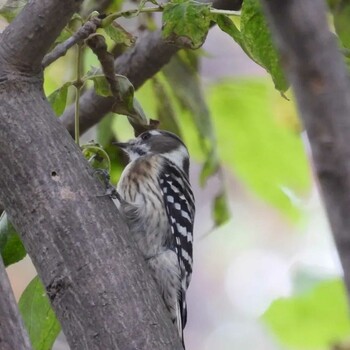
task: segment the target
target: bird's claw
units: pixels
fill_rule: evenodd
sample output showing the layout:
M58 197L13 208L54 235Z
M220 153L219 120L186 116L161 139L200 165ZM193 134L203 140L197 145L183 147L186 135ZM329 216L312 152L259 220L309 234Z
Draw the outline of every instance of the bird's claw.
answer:
M98 175L99 178L102 182L104 186L106 191L105 192L103 195L98 195L98 197L101 197L108 196L113 199L117 199L119 200L121 199L119 194L115 187L110 183L110 176L107 170L103 169L94 169L94 176Z

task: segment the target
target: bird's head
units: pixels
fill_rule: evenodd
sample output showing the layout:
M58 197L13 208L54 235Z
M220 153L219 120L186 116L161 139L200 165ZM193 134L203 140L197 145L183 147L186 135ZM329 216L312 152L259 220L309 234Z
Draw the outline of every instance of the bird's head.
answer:
M181 169L188 175L189 167L189 153L183 141L176 135L170 132L162 130L150 130L142 133L138 137L127 142L115 142L114 144L123 149L128 155L131 161L146 155L159 154L163 156L179 167Z

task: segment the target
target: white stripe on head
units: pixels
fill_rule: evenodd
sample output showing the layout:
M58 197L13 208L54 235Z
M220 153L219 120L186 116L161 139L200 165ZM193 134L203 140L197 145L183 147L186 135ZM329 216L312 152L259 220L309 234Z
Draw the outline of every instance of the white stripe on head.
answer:
M187 150L185 146L181 145L179 145L176 149L170 152L165 153L161 154L172 162L182 170L183 170L184 160L187 158L189 158L189 155Z
M125 150L129 157L130 161L132 161L138 158L143 155L147 154L149 151L149 146L145 144L139 144L141 145L135 144L137 145L132 145L129 147L125 149Z

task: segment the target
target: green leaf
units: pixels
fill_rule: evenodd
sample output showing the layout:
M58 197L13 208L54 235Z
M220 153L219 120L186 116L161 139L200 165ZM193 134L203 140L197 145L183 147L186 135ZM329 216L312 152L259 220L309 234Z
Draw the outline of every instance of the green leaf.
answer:
M112 0L110 4L107 9L106 13L112 13L120 11L122 7L124 1L122 0ZM96 3L99 3L100 0L95 0Z
M4 211L0 218L0 251L5 267L15 263L21 260L26 256L26 252L24 247L21 241L19 236L13 226L8 219L7 215Z
M220 29L228 34L245 50L244 46L244 42L242 39L241 33L234 23L228 16L221 14L215 14L217 15L213 15L213 19L216 22Z
M171 87L176 98L184 110L188 111L196 126L200 137L202 150L206 157L205 163L201 177L201 183L204 184L207 178L215 173L218 169L219 161L216 149L217 142L210 113L205 100L200 84L197 72L194 71L179 55L174 56L168 65L164 67L163 72Z
M128 116L132 124L144 125L148 125L148 120L145 114L141 105L136 98L133 98L132 103L132 105L128 107L128 111L127 109L124 113L122 113L123 109L113 108L116 113L124 114Z
M108 82L105 77L106 76L97 76L91 79L92 80L94 84L94 88L96 93L97 94L104 97L113 96L112 92L111 91L110 86Z
M18 304L24 323L29 335L34 350L50 350L52 347L61 329L60 325L51 307L43 285L37 275L29 284L21 296Z
M67 82L59 88L50 94L47 98L52 108L57 116L61 115L64 111L66 106L67 101L68 87L72 85L72 83L71 82Z
M179 45L188 48L197 49L204 43L209 29L211 19L210 8L210 4L205 4L191 0L175 0L165 4L164 7L162 23L163 23L162 32L163 38L168 41L174 42Z
M4 0L0 5L0 16L4 17L9 23L16 17L26 4L28 0Z
M283 345L303 350L310 349L329 348L329 345L350 337L350 323L348 313L348 308L346 295L343 283L340 279L320 283L313 289L307 293L294 297L279 299L273 302L272 304L262 317L263 321L267 324Z
M344 47L349 49L350 47L350 2L346 0L340 0L335 7L335 8L333 12L334 20L334 25L337 35L338 35L341 42Z
M267 25L259 0L245 0L242 5L241 18L241 30L242 38L244 41L244 46L247 52L249 52L250 57L267 70L271 75L277 90L284 92L288 89L288 83L281 68L279 56L272 41L270 31Z
M114 119L118 116L112 113L108 113L97 125L96 136L97 143L101 144L103 148L109 145L114 136L114 134L112 128L113 123Z
M82 79L84 82L90 80L93 82L95 91L98 95L105 97L113 96L110 86L105 76L99 68L95 67L91 67L91 68Z
M230 35L242 48L249 57L258 64L265 68L271 76L277 90L283 93L288 89L288 84L281 66L279 56L272 41L270 32L263 14L259 0L245 0L242 5L240 27L240 32L231 19L224 15L213 15L212 17L223 31Z
M200 176L200 182L203 186L208 178L218 172L220 165L220 160L217 148L217 141L211 116L202 91L197 73L187 59L182 59L181 53L173 57L170 63L163 70L165 76L172 88L173 92L179 103L192 119L196 127L200 142L202 154L204 154L205 159ZM215 224L219 225L226 221L229 216L229 210L227 209L226 196L219 194L213 205L213 214ZM221 179L221 184L220 193L224 193L224 183L221 172L219 175Z
M164 83L157 77L153 77L152 81L152 87L154 91L154 96L158 96L155 100L157 111L157 118L160 123L160 128L163 129L168 130L176 134L181 137L181 132L179 127L171 97L168 92Z
M104 28L105 31L108 36L117 44L123 44L128 47L134 45L136 39L133 35L128 32L120 25L115 21L114 20L111 24Z
M108 174L110 172L111 166L109 157L105 150L97 143L91 142L89 143L81 146L82 152L84 156L88 161L91 166L95 169L102 169L107 170Z
M115 74L115 76L117 87L115 95L115 102L112 108L112 112L128 116L130 122L135 128L135 125L144 126L148 126L148 120L141 106L138 101L134 97L134 88L128 78L122 75ZM92 80L97 94L106 97L113 96L110 85L105 77L98 68L92 68L86 75L83 80Z
M230 218L230 211L228 206L227 199L225 193L220 193L215 197L213 205L213 217L215 225L215 226L219 226L227 222Z
M59 36L56 38L55 43L56 45L61 43L65 41L72 36L72 33L66 26L61 32Z
M118 116L112 113L108 113L97 126L97 141L101 144L108 155L110 162L110 168L109 172L111 180L111 183L117 183L119 179L121 174L125 167L127 163L127 158L124 152L120 148L115 146L111 142L116 140L114 131L113 130L113 124L119 119L123 119ZM120 129L118 126L117 128L118 132ZM103 168L107 170L109 169Z
M92 69L88 71L86 75L83 79L83 81L90 80L93 82L95 91L98 95L105 97L113 96L110 86L105 76L101 71L101 70L95 67L92 68Z
M298 197L306 194L310 187L310 170L308 161L302 141L299 135L299 124L292 102L281 98L266 80L240 80L236 80L215 85L209 91L208 100L217 135L218 151L221 161L230 167L241 180L246 185L263 199L277 208L291 219L299 220L303 212L301 207L296 205L286 193L285 188L289 189Z

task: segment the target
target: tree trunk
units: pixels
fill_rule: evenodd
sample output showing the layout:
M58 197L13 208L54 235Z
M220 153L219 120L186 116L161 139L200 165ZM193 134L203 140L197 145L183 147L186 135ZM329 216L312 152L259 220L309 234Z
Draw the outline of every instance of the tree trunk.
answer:
M12 291L11 286L2 260L0 256L0 350L32 350L27 332L26 331L18 309L16 301Z
M104 193L104 188L94 176L92 170L67 131L55 117L42 91L41 62L46 52L81 2L69 0L38 0L29 2L18 17L6 28L0 39L0 201L18 232L46 288L53 307L72 350L80 349L182 349L181 342L148 269L129 236L127 228L110 198L98 196Z
M281 54L281 61L292 85L297 99L299 110L311 144L314 165L322 192L333 234L344 272L345 282L348 292L350 292L350 143L350 107L348 74L334 35L329 30L326 14L326 7L323 0L262 0L271 26L274 37Z

